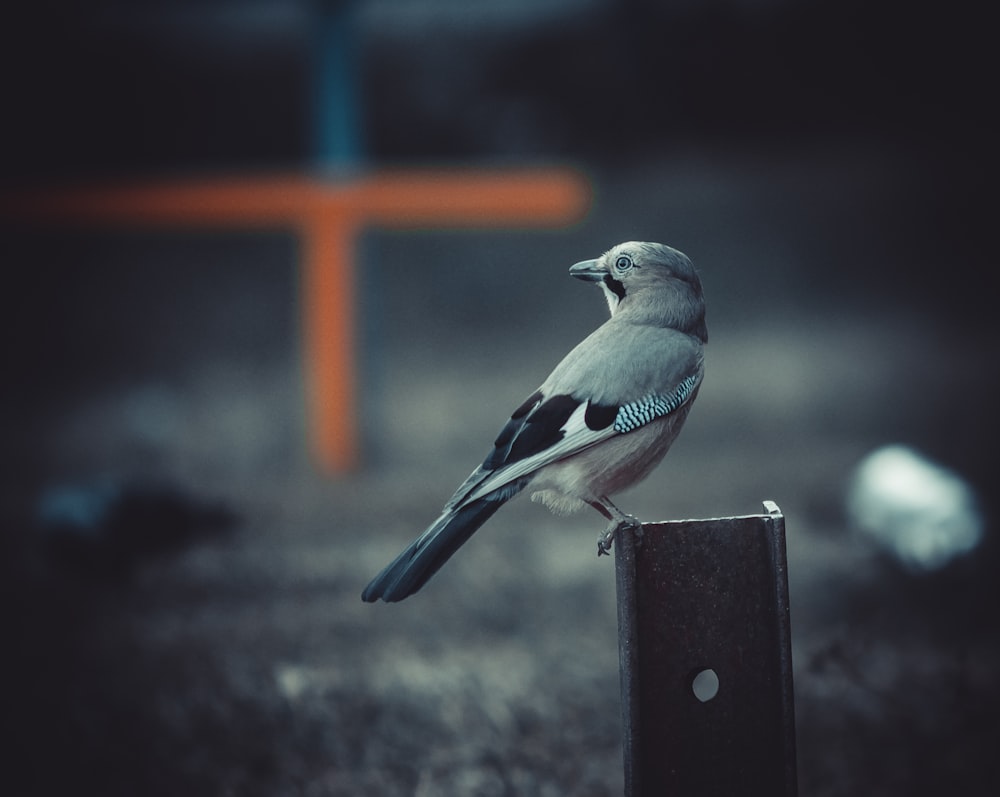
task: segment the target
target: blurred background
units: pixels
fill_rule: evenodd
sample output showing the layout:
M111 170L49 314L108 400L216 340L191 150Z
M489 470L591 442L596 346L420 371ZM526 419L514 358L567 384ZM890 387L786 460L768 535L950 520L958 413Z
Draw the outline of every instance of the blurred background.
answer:
M708 376L685 430L661 468L617 503L645 520L755 513L770 498L787 514L801 794L806 795L994 795L1000 786L995 461L1000 393L994 269L997 165L992 28L979 4L797 1L429 0L137 0L41 1L8 8L0 34L4 93L0 131L0 369L2 633L0 723L4 794L199 795L612 795L622 790L613 564L593 556L599 516L555 517L524 499L506 506L419 595L399 605L362 605L359 591L430 519L484 454L508 414L607 312L600 293L566 277L567 267L627 239L664 241L688 253L700 269L709 305ZM279 173L362 176L377 169L557 167L583 174L593 192L586 217L559 227L362 229L354 257L361 463L347 474L319 468L310 449L302 331L301 242L292 228L93 224L20 215L21 197L82 185Z

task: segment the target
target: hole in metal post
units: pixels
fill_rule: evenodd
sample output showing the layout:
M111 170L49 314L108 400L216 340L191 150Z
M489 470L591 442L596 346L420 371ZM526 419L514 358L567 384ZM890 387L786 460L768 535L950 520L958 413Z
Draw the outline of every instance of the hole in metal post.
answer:
M704 703L710 701L717 695L720 683L717 673L711 667L698 671L691 680L691 689L694 695L700 702Z

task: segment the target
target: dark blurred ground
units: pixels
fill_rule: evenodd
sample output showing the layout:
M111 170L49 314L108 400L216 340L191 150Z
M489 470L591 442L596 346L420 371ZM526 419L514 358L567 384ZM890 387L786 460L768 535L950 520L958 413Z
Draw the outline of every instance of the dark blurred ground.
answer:
M904 441L960 472L977 489L994 531L998 329L993 308L992 186L996 171L974 102L976 81L922 95L917 84L930 67L890 96L910 114L879 114L878 86L853 107L863 119L827 134L817 95L802 113L813 122L785 137L764 129L766 112L755 114L758 135L722 136L725 123L689 102L686 134L669 138L668 114L647 120L658 136L617 150L612 132L633 121L640 90L619 108L607 100L638 66L624 64L625 77L599 92L598 133L567 149L593 178L596 205L584 224L564 231L367 231L359 250L365 463L357 473L333 478L312 468L306 443L295 240L287 234L5 228L3 289L2 514L4 794L155 795L606 795L622 790L613 566L592 556L597 515L557 518L525 500L508 505L417 597L395 606L361 604L359 590L426 523L483 454L506 415L606 313L600 295L565 276L569 265L625 239L662 240L686 251L700 268L709 302L708 377L686 429L663 466L620 504L646 520L750 513L772 498L787 516L802 795L993 795L1000 786L996 542L929 576L908 574L847 528L842 504L850 473L862 456L881 444ZM425 29L401 12L368 34L372 51L425 67L395 92L370 90L369 136L377 158L544 157L572 139L572 112L535 130L536 99L521 91L519 113L490 81L437 97L420 84L451 42L476 41L500 75L503 26L483 40L441 24L429 53ZM75 541L38 531L37 497L61 484L136 485L137 502L111 538ZM886 63L902 75L931 23L910 14L919 35L895 49L862 49L868 69ZM699 54L743 42L727 68L755 52L723 6ZM528 38L590 46L585 22L556 16ZM142 151L121 160L79 157L53 174L140 168ZM521 146L479 143L501 108ZM407 102L428 116L412 133L436 145L399 144ZM879 3L875 27L841 27L879 42L891 6ZM730 74L707 56L706 96ZM782 23L796 51L809 52L793 14ZM825 83L853 96L826 60ZM383 57L367 73L375 88L390 61ZM167 75L164 62L132 56L140 66ZM286 133L271 154L297 157ZM559 82L539 93L561 108ZM22 181L27 173L8 157L5 174ZM933 125L913 127L922 100Z

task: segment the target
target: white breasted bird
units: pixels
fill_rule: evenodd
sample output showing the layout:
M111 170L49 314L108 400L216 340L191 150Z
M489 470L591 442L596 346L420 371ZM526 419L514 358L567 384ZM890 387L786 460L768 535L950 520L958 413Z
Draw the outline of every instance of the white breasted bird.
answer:
M612 316L564 357L541 386L516 409L496 439L493 450L446 504L442 514L364 589L363 601L399 601L418 591L457 550L507 501L529 486L533 497L557 512L568 512L589 504L611 522L598 541L598 554L607 553L618 528L639 525L637 520L619 510L608 498L640 481L660 462L679 432L703 380L703 345L708 341L701 282L688 256L662 243L626 242L614 247L599 258L572 265L570 275L599 285L606 297Z

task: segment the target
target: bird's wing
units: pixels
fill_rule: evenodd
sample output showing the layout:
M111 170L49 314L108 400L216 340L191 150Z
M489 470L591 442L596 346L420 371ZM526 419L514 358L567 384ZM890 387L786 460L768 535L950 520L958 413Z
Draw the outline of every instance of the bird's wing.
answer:
M700 383L702 375L700 364L668 389L654 392L620 404L601 403L567 394L558 394L547 396L539 390L515 411L495 442L493 450L480 467L470 475L448 503L445 509L454 509L510 485L524 486L520 480L546 465L578 453L614 436L626 433L677 410L689 400Z

